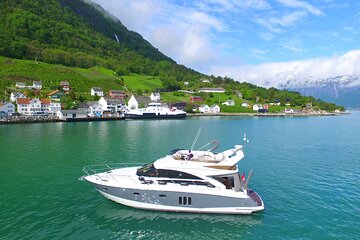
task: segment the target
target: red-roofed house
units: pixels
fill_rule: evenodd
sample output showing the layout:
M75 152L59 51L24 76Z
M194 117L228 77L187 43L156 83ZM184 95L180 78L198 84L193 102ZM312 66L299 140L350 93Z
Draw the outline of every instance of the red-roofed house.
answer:
M24 115L45 115L50 113L54 113L54 115L57 111L61 110L61 106L59 102L52 103L50 99L46 99L46 98L40 100L36 98L32 99L26 98L18 98L17 101L17 109L18 113L20 113Z
M60 85L62 89L62 90L67 91L71 90L70 89L70 83L67 81L62 81L60 84Z
M110 90L109 92L109 96L112 98L125 98L126 96L125 92L120 90Z
M202 102L203 101L202 97L198 96L190 96L190 102Z

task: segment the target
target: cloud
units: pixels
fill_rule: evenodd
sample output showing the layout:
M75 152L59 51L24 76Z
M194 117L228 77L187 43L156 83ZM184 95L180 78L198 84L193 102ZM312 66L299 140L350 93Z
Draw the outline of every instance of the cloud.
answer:
M360 76L360 68L358 68L360 61L360 50L353 50L342 55L326 58L318 58L301 61L297 61L276 63L268 63L257 65L250 65L235 67L216 67L212 69L212 72L217 74L229 76L241 82L249 82L260 86L282 88L285 86L293 88L302 87L311 87L323 82L320 80L342 76ZM339 84L345 87L351 87L360 86L360 78L351 82L347 81L347 77L339 79Z
M215 47L211 40L212 32L224 32L228 30L228 27L220 18L201 11L195 8L176 4L170 1L154 0L92 0L100 5L113 15L120 19L130 30L136 31L143 35L145 39L149 40L159 50L182 64L198 67L202 65L212 62L216 55L213 50Z
M314 6L308 3L308 2L296 0L276 0L279 2L288 7L296 8L300 8L304 9L310 13L319 16L324 15L324 13L320 10Z

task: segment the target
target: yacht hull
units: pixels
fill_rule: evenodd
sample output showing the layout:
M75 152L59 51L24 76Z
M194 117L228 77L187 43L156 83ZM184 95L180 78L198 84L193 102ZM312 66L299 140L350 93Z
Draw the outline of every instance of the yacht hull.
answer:
M123 188L105 186L96 184L95 186L100 193L109 200L131 207L140 209L162 211L180 212L199 213L230 214L250 214L254 212L264 210L263 200L257 201L251 197L241 198L221 196L217 194L207 194L170 191L146 190ZM253 194L257 194L251 190Z

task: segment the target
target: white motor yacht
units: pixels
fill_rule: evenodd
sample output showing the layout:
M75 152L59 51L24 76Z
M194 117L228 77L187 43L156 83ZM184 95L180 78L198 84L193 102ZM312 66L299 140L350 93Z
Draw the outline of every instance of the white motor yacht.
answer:
M244 158L243 146L235 144L235 147L216 154L210 150L204 151L193 151L182 149L176 149L164 157L143 166L127 167L117 167L110 165L87 166L83 169L87 175L82 178L95 186L98 191L107 198L124 205L136 208L151 210L183 212L230 214L250 214L264 209L264 204L260 196L254 191L248 188L251 172L246 181L244 176L239 176L238 165L239 161Z

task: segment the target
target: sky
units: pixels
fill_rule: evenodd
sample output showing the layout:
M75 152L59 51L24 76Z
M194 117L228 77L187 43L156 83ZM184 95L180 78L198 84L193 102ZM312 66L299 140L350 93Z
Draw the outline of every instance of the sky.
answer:
M190 1L180 0L92 0L116 17L129 29L139 33L154 46L177 62L204 73L209 74L232 77L237 80L251 82L263 86L270 83L276 87L279 83L278 76L295 76L303 78L322 78L342 74L360 74L359 66L360 60L360 1L352 0L197 0Z

